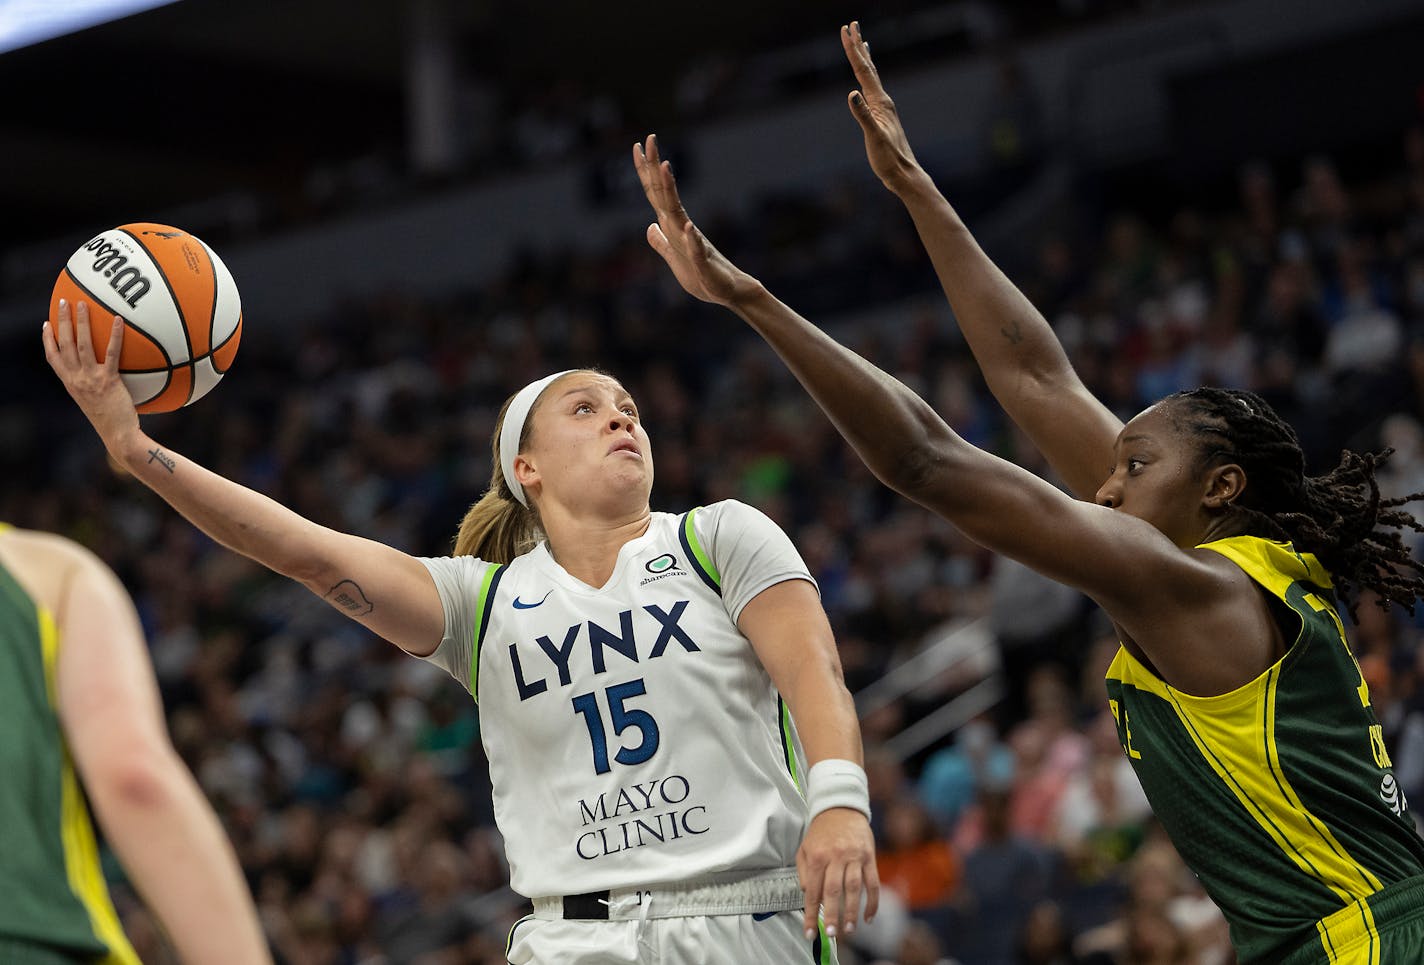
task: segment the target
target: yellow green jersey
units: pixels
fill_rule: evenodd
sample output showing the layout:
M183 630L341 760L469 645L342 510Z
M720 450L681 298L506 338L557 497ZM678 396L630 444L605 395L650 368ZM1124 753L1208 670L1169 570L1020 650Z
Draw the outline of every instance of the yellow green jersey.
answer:
M56 698L56 660L61 642L52 618L0 564L0 961L32 963L73 961L125 965L139 961L122 932L100 870L96 841L85 800L60 727Z
M1108 694L1121 742L1161 823L1185 860L1229 921L1233 944L1242 963L1279 962L1299 950L1307 960L1381 962L1378 911L1422 904L1385 899L1406 891L1418 895L1424 887L1424 841L1416 834L1362 675L1348 645L1334 602L1332 579L1313 555L1298 553L1288 544L1243 535L1202 545L1236 563L1281 605L1282 628L1291 644L1282 658L1254 680L1224 695L1197 698L1174 689L1121 647L1107 673ZM1347 946L1365 957L1340 956Z

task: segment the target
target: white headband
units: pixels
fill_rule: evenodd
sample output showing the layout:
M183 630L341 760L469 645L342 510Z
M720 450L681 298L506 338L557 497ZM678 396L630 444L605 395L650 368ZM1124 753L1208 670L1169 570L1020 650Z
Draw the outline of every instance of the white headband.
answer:
M507 409L500 436L501 467L507 486L516 499L528 508L528 501L521 484L515 478L514 461L519 451L519 445L530 410L544 389L557 379L578 370L565 370L547 376L528 384L516 394Z

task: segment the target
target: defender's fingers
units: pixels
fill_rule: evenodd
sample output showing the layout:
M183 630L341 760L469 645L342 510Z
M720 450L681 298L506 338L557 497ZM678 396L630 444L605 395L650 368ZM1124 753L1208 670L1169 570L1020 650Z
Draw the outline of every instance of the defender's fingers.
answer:
M670 162L662 161L658 168L659 178L665 197L666 209L676 224L690 220L682 203Z
M710 244L691 220L687 219L683 223L682 231L685 248L694 264L701 268L707 266L711 260L712 249Z
M867 95L874 96L884 95L884 90L879 78L878 71L871 57L869 45L864 39L858 21L853 21L849 28L849 38L851 45L849 52L852 65L857 77L862 83Z
M658 223L654 222L647 227L646 234L647 241L652 248L666 259L671 251L671 246Z
M848 94L847 99L851 114L865 133L869 134L876 130L874 119L864 98L859 90L853 90Z
M858 36L858 25L854 21L849 25L843 25L841 29L841 37L843 50L858 82L865 84L869 78L869 72L866 55Z
M635 146L634 151L635 167L647 199L662 219L668 209L675 201L675 190L671 191L674 201L669 201L668 183L663 176L662 165L658 154L655 135L648 135L645 141Z
M661 160L657 147L655 135L649 135L644 144L640 145L635 153L635 164L647 198L657 211L661 219L671 212L675 215L680 208L674 180L670 175L670 164Z
M650 200L652 196L651 192L652 186L651 168L648 161L645 147L642 142L636 142L633 147L633 157L635 168L644 189Z

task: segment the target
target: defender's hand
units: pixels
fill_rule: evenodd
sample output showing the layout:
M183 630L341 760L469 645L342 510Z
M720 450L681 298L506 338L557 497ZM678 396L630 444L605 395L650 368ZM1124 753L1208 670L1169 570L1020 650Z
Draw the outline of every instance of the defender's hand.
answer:
M756 280L736 267L711 244L695 226L683 207L669 163L660 157L655 135L649 135L644 143L633 147L634 164L647 198L658 219L647 228L647 239L650 245L668 264L678 281L688 293L703 301L730 307L740 298L753 293L760 287Z
M897 191L919 168L892 100L885 90L870 55L868 43L863 39L858 21L841 27L842 45L860 88L848 94L848 103L852 114L862 129L868 159L874 172L890 190Z

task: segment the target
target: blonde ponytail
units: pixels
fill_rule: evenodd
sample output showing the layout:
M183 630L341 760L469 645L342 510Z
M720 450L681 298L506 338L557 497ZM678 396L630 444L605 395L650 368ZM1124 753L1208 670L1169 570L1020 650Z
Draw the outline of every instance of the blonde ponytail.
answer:
M535 511L517 501L508 487L501 467L500 438L503 425L513 395L501 408L492 436L492 474L489 488L467 511L458 529L454 552L455 556L472 555L489 562L504 564L533 549L544 536ZM531 419L527 418L520 441L521 449L527 442Z

